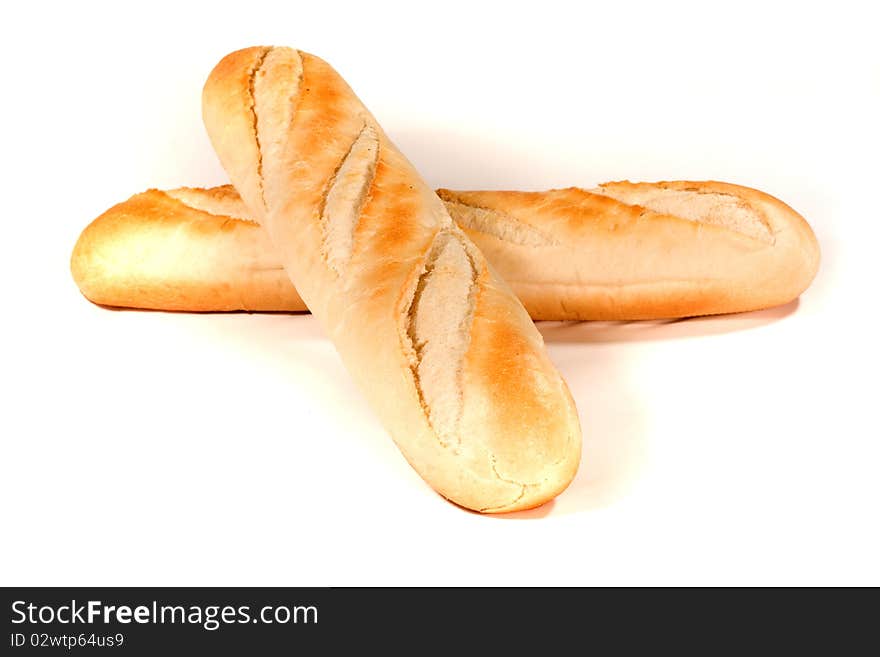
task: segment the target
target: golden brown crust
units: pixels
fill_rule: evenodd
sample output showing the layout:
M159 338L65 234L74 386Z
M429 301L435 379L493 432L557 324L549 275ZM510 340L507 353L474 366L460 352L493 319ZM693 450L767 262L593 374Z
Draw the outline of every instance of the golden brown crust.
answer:
M544 192L457 192L439 189L450 213L510 285L534 319L615 320L650 319L748 311L786 303L805 291L818 269L819 251L813 231L798 213L774 197L750 188L718 182L677 181L653 183L605 183L604 194L574 188ZM266 233L246 218L246 209L231 185L205 190L184 188L167 192L182 203L172 203L155 189L135 196L102 214L83 233L71 259L74 276L86 296L95 302L113 306L196 311L301 311L307 308L282 270L279 257ZM603 194L634 195L665 189L730 196L741 206L753 209L767 225L772 241L751 238L719 225L705 225L619 201ZM386 236L389 247L407 242L406 223L395 222ZM376 202L386 193L402 193L384 186L373 191Z
M461 506L488 512L511 511L538 505L552 498L571 481L580 458L580 431L576 410L563 381L546 355L541 338L521 304L449 216L443 204L391 142L341 77L322 59L286 48L253 48L228 55L210 75L203 92L203 117L215 149L253 217L265 227L288 274L335 344L346 365L408 461L433 488ZM457 311L427 323L434 298ZM446 376L431 353L447 354L454 376ZM449 324L450 315L462 321Z

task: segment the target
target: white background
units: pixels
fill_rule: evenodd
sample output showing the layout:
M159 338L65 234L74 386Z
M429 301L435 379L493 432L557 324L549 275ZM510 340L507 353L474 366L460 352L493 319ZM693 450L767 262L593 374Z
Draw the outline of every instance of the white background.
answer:
M878 140L880 49L868 3L647 3L321 3L323 2L169 4L15 3L3 11L2 50L3 309L0 492L0 583L30 585L694 584L880 584L880 433L877 422ZM307 316L203 315L108 311L82 299L68 272L68 256L80 230L106 208L145 188L225 183L200 122L200 86L217 60L231 50L258 44L292 45L333 62L431 184L464 189L590 186L606 180L717 179L757 187L786 201L812 222L822 247L823 269L801 301L760 313L676 322L541 324L540 329L579 406L585 439L582 466L570 489L541 509L505 517L481 517L444 502L409 468L360 397L316 321Z

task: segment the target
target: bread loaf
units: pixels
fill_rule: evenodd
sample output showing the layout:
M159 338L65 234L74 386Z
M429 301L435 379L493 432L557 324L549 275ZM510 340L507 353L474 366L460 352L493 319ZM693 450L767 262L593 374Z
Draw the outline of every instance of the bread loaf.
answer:
M510 285L534 319L611 320L651 319L747 311L787 303L806 289L818 269L819 249L809 225L794 210L775 198L751 188L717 182L678 181L654 183L610 182L590 191L575 188L537 192L459 192L439 190L449 213ZM74 250L71 267L76 281L87 298L104 305L187 311L303 311L307 308L282 268L281 259L265 231L250 219L246 208L231 185L209 189L150 190L109 209L84 230Z
M226 55L209 76L203 92L203 118L215 150L253 218L266 229L278 257L306 303L325 328L350 372L409 462L439 493L462 506L485 512L511 511L539 505L562 491L573 478L580 458L580 431L576 409L565 384L546 354L542 339L521 304L447 212L444 205L392 143L342 78L323 59L291 49L256 47Z

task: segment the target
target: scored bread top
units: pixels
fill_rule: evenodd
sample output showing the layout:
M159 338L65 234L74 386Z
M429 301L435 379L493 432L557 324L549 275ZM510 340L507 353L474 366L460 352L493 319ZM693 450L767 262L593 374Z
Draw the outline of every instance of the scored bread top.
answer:
M604 184L591 192L604 195L629 205L647 209L658 215L671 216L706 225L719 226L772 245L776 240L768 219L760 209L751 204L742 195L720 190L718 184L694 184L681 188L671 183L661 183L650 185L620 182Z

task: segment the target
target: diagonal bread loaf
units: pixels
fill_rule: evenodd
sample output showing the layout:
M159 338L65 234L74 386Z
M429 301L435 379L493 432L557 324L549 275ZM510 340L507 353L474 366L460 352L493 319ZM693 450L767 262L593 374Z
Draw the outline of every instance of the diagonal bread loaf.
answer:
M797 297L812 281L819 263L818 244L809 226L800 215L779 200L753 189L719 182L678 181L654 183L610 182L590 191L574 188L537 192L439 192L451 216L511 286L534 319L569 320L601 319L610 320L649 319L747 311L783 304ZM293 287L265 230L248 218L248 210L230 185L208 189L149 190L111 208L85 228L74 249L70 265L77 284L89 299L103 305L185 311L305 311L307 307Z
M287 48L255 47L228 54L212 71L203 89L203 118L215 150L253 218L266 229L277 254L305 302L322 323L356 381L409 462L426 481L445 497L463 506L487 513L535 507L557 495L573 478L580 459L580 431L576 410L566 385L547 356L542 339L521 304L463 232L454 224L443 204L391 142L342 78L322 59Z

